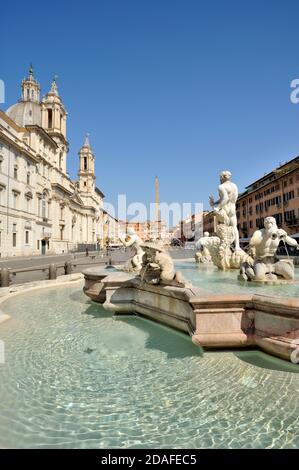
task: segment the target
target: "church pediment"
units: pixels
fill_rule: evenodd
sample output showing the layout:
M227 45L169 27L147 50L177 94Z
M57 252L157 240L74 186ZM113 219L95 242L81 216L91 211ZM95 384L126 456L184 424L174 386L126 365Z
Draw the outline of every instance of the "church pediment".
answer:
M73 194L70 199L74 202L81 205L85 205L84 204L82 200L78 194L79 193L73 193Z

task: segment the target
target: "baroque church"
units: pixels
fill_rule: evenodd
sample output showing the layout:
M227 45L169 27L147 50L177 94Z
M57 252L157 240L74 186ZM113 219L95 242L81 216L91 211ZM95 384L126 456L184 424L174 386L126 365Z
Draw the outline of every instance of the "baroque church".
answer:
M27 78L23 79L21 87L22 93L20 101L8 108L6 112L0 111L0 252L2 257L32 255L52 253L57 254L76 250L88 246L94 248L103 242L103 229L107 221L107 213L103 209L103 193L95 185L94 155L87 136L79 154L79 163L78 180L72 181L69 177L67 170L68 143L67 138L67 111L57 89L56 78L52 82L50 91L40 100L40 86L34 76L31 66Z

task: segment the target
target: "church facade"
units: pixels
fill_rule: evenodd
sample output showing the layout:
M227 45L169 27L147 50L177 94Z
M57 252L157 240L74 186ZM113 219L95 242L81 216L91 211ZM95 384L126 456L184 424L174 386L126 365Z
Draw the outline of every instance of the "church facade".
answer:
M103 208L104 194L95 185L94 155L87 136L79 154L79 163L78 180L72 181L67 172L68 143L67 138L67 112L58 91L56 80L52 81L50 91L40 100L40 86L35 78L31 66L28 76L22 82L22 93L21 100L9 108L6 112L0 111L0 249L1 257L64 253L77 250L79 246L103 245L103 225L107 216Z

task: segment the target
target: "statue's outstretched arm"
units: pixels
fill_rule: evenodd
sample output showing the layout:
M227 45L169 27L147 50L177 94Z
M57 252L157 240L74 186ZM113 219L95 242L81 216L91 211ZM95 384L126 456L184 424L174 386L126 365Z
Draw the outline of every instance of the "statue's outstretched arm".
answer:
M286 235L285 238L285 242L289 245L294 247L298 247L299 250L299 246L296 240L290 236L288 235Z

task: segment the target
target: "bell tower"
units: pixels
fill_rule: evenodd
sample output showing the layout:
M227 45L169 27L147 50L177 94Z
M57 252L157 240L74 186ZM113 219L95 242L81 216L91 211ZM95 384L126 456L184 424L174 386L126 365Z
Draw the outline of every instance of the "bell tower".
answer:
M26 102L24 101L29 101L39 103L40 97L40 86L39 84L34 77L32 64L31 63L29 70L29 72L28 77L23 79L22 84L22 96L21 101Z
M95 157L91 148L89 140L89 135L87 134L83 145L79 152L79 170L78 174L79 180L79 188L80 192L87 193L92 193L95 188L95 174L94 163Z
M68 143L66 139L66 130L67 112L60 96L59 95L55 76L52 81L51 88L49 92L44 96L41 103L42 107L42 126L51 137L55 140L58 145L58 149L56 165L63 173L66 173L66 157L68 150Z

